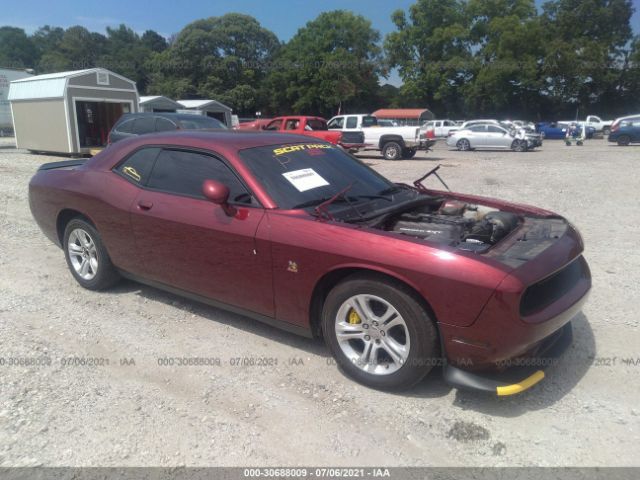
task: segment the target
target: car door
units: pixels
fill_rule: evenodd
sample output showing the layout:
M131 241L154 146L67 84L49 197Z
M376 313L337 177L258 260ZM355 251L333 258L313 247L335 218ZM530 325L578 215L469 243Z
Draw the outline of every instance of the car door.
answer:
M265 218L265 213L236 173L220 158L205 152L174 148L163 148L158 155L148 179L131 209L131 217L137 254L143 259L145 278L186 291L269 316L274 315L270 245L267 241L256 240L256 235ZM238 213L230 218L221 207L206 199L202 193L202 184L206 179L216 180L226 185L230 191L229 203L238 209Z
M510 148L512 142L512 138L504 128L494 125L487 125L486 146L490 148Z
M486 125L473 125L465 129L471 132L468 136L470 144L472 148L485 148L487 144L486 133Z

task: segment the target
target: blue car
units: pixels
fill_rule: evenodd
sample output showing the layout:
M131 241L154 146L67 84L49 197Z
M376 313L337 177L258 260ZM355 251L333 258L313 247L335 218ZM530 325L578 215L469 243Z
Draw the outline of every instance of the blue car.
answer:
M612 125L608 139L611 142L617 142L618 145L625 146L631 143L636 143L640 142L640 115L635 115L633 116L623 117L616 119Z
M543 122L536 124L536 131L543 135L545 139L565 139L567 131L570 127L570 123L554 122ZM594 137L596 130L594 127L586 127L585 135L589 139Z

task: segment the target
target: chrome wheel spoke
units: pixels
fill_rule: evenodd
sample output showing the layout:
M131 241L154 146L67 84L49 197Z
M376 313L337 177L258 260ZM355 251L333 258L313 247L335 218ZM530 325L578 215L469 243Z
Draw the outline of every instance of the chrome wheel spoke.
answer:
M91 236L81 228L77 228L71 232L67 241L67 250L71 266L80 277L85 280L92 280L97 274L99 266L97 248Z
M400 365L404 364L408 353L403 345L401 345L391 338L387 337L387 338L383 340L383 347L394 363Z
M362 327L358 325L353 325L343 322L336 325L336 334L339 340L363 339L364 333Z
M386 375L394 373L404 365L409 354L410 346L409 332L405 320L395 307L383 298L369 294L357 294L345 300L338 310L334 325L335 337L342 352L356 367L372 375Z

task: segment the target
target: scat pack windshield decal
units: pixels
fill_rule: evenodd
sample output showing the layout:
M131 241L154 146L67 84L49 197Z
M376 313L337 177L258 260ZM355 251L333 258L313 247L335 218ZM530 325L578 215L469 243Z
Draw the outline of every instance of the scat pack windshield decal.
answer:
M326 144L297 144L295 145L285 146L274 149L273 152L276 156L295 152L299 151L312 150L325 149L329 149L334 148L330 145Z

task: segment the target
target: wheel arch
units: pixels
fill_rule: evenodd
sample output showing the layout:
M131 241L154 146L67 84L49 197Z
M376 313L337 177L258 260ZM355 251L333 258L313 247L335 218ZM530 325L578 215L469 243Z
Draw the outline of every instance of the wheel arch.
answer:
M356 274L369 274L379 277L382 281L386 281L396 284L408 291L414 298L427 312L434 322L439 336L440 334L436 315L430 303L419 291L416 285L413 285L411 281L393 272L388 271L369 266L340 266L326 273L317 281L312 293L309 308L309 313L310 329L313 336L317 338L322 338L322 332L321 324L322 318L322 307L327 296L333 287L347 278Z
M56 231L58 240L60 245L62 246L64 242L64 234L67 224L72 220L76 218L80 218L86 221L92 225L97 230L95 222L86 214L78 210L69 208L65 208L60 211L57 216L56 221Z
M379 148L382 149L386 143L392 142L396 142L397 143L403 148L405 147L405 143L403 137L399 135L392 134L388 134L386 135L382 135L379 140Z

